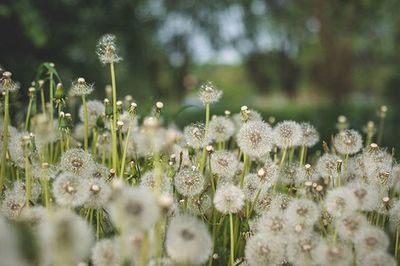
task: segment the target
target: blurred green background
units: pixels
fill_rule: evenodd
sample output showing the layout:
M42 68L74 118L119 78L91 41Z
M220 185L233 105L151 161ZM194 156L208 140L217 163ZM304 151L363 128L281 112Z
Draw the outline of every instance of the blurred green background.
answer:
M389 108L385 129L384 143L399 148L400 126L400 18L400 1L396 0L228 0L173 0L3 0L0 4L0 65L14 73L14 78L21 83L20 104L26 99L26 89L35 77L38 65L43 62L54 62L66 88L72 80L80 76L96 85L96 97L104 97L104 88L109 82L109 69L101 65L95 53L96 42L104 33L112 33L116 35L121 54L124 59L117 67L119 95L131 94L141 106L149 106L156 100L162 100L167 103L167 113L180 125L200 119L203 111L199 108L190 108L178 113L180 106L195 104L195 89L202 80L211 80L224 91L223 101L213 109L220 114L226 109L237 112L243 104L258 110L267 118L307 120L316 125L322 133L323 139L328 139L334 130L337 116L343 114L348 117L351 127L361 130L368 120L379 121L376 112L381 104L386 104Z

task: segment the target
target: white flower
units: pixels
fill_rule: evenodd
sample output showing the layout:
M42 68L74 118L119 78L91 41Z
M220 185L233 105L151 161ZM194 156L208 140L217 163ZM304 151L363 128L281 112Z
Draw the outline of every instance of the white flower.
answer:
M81 77L74 81L72 83L71 92L72 96L83 96L91 94L93 92L94 88L93 84L88 84L85 80L85 79Z
M91 260L94 266L119 266L121 263L121 255L119 249L115 240L113 239L103 239L96 243L92 250Z
M91 208L96 208L96 209L104 207L105 205L108 201L111 195L111 189L104 179L96 178L90 178L89 180L88 178L89 190L88 192L89 196L85 202L85 206Z
M77 175L84 175L91 171L95 164L94 163L92 156L87 152L82 149L81 149L73 148L75 149L70 149L65 152L61 157L60 164L60 168L65 171L67 171L73 173ZM81 176L83 178L88 176Z
M349 155L354 154L360 151L362 147L362 143L363 144L361 135L356 131L354 130L346 130L338 133L335 137L333 141L336 150L340 153L345 155Z
M168 254L176 263L184 265L200 265L205 263L211 255L212 249L212 242L211 237L206 226L196 218L186 215L181 215L172 219L168 227L166 237L166 249Z
M179 171L174 178L174 182L176 190L181 194L185 196L193 196L198 194L203 190L205 182L205 178L201 172L197 169L194 167L185 167Z
M284 121L279 123L274 127L273 132L275 143L279 148L284 149L291 147L300 145L302 140L303 132L301 126L296 122L292 121L288 120L290 121Z
M383 251L379 251L367 254L359 259L359 265L368 266L396 266L397 264L396 260L390 255Z
M291 265L296 266L304 266L315 265L315 258L320 255L316 253L316 251L321 238L314 234L309 234L293 241L288 241L287 252L287 258Z
M205 147L206 146L211 142L210 137L208 133L205 128L204 124L200 123L195 123L197 124L192 124L185 127L184 130L184 137L186 141L187 145L188 145L196 149Z
M355 236L354 242L357 253L363 256L372 252L379 251L386 251L389 245L389 239L385 233L385 232L380 229L373 226L364 226Z
M347 187L339 187L328 191L325 201L325 206L328 213L334 217L340 217L349 214L357 209L357 200L355 196L351 190Z
M271 127L267 123L260 121L251 121L242 125L237 135L237 143L240 149L245 153L250 156L258 158L268 154L271 151L273 143Z
M353 256L352 251L350 246L344 243L338 241L334 242L327 240L321 240L316 249L315 263L319 265L340 266L348 266L352 265L353 261Z
M143 174L140 181L140 186L144 187L155 192L156 190L156 179L155 172L154 170L150 170ZM168 194L172 194L172 185L169 177L164 173L160 173L160 192L163 193Z
M335 227L337 231L339 236L344 240L349 241L353 241L355 236L359 234L360 230L365 226L368 225L368 222L364 215L362 215L358 213L352 213L345 216L335 219Z
M211 120L209 124L209 129L208 127L210 137L217 142L221 142L229 140L233 135L235 131L234 125L232 121L228 118L223 116L214 116Z
M103 116L105 111L105 108L103 103L97 100L89 100L91 101L87 101L88 123L89 128L93 128L96 124L99 117ZM79 110L79 117L82 122L84 122L84 115L83 106L81 106Z
M225 185L219 187L216 192L213 201L216 209L220 212L225 214L232 213L236 213L241 210L244 204L244 200L245 196L243 192L239 187L232 185Z
M57 203L62 206L66 206L75 207L82 205L88 200L89 196L89 190L90 188L87 179L83 179L82 177L77 176L72 173L65 172L56 178L53 184L53 194Z
M325 154L321 156L318 160L316 168L319 173L322 177L335 177L338 173L338 161L341 159L337 156L332 154L325 153Z
M317 204L310 200L304 199L295 199L290 201L288 206L285 212L286 213L286 217L288 224L293 225L299 223L303 224L307 226L312 226L319 218L320 210Z
M282 238L272 236L268 234L259 233L247 239L245 250L245 256L247 261L250 266L273 265L280 265L283 261L285 257L285 244Z
M200 86L199 95L200 100L202 101L204 105L214 103L219 101L223 93L222 92L222 91L217 88L212 82L208 81L207 81Z
M303 123L300 124L302 131L301 145L303 145L307 147L311 147L315 145L319 140L319 134L315 127L308 123L303 122Z
M211 156L211 171L215 174L219 175L221 177L232 178L235 174L239 163L234 153L224 150L219 150L214 152Z
M122 59L118 54L117 47L115 43L115 39L116 39L115 35L109 34L105 34L107 35L102 36L97 45L97 49L96 52L101 62L104 64L118 63L118 62L122 61Z

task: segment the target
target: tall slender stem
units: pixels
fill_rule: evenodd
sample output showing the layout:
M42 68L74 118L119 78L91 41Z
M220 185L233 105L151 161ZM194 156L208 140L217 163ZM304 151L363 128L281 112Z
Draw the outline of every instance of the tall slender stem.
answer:
M84 95L82 95L83 110L84 116L84 148L86 152L88 149L88 134L89 130L88 125L88 113L86 100L86 96Z
M116 106L117 98L117 92L116 85L115 70L113 61L110 65L111 78L112 86L112 102L113 106L112 127L113 128L112 135L112 144L113 148L112 157L112 162L113 168L117 171L118 171L117 167L117 163L118 157L117 159L118 154L117 149L118 144L117 143L117 135L116 131L117 125L117 104Z
M200 165L200 170L203 174L204 172L206 161L207 154L206 147L203 147L201 160ZM210 104L206 104L206 109L205 126L205 133L207 136L208 132L208 127L210 116Z
M29 100L27 112L25 123L25 128L24 126L25 131L27 131L29 126L30 117L32 106L33 99L31 97Z
M6 156L8 148L8 144L9 134L8 130L9 122L9 92L7 89L5 92L4 110L3 127L3 135L1 155L0 174L0 192L2 191L6 176Z
M125 138L125 140L123 150L122 158L121 162L121 166L120 175L123 176L125 166L126 156L127 153L129 140L130 136L131 128L131 124L129 124L127 134Z
M234 241L235 241L234 237L234 233L233 220L232 213L229 213L230 231L230 265L233 266L234 264L234 258L235 256L234 251L235 253L234 245Z

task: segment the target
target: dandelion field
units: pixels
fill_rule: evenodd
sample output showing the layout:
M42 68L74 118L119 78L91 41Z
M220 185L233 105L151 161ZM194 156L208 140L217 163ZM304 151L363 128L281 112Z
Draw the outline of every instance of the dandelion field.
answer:
M1 77L0 166L0 265L92 265L96 266L117 265L252 265L367 265L376 266L397 265L400 242L400 165L395 161L393 149L380 146L384 137L385 120L388 110L386 106L379 108L379 121L368 123L365 130L350 128L346 117L340 116L331 139L321 140L317 129L310 122L282 121L267 121L255 110L246 106L219 114L212 111L224 93L210 81L199 86L198 97L204 105L204 120L187 125L181 130L172 124L166 124L163 115L164 102L156 102L151 112L143 116L139 116L140 104L133 101L133 96L118 95L118 64L122 64L113 35L105 35L99 41L97 53L111 84L106 90L107 99L101 100L91 99L90 94L96 89L92 82L79 77L70 84L62 83L54 64L44 63L28 92L29 100L26 110L19 110L25 117L22 123L15 123L16 113L9 113L12 96L17 90L22 91L11 72L4 70ZM80 106L78 113L71 107L71 101L78 101Z

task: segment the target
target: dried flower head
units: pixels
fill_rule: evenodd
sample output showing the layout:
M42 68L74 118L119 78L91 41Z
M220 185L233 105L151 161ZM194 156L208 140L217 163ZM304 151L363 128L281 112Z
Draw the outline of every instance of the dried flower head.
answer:
M8 91L9 92L13 92L19 89L20 88L19 84L12 80L12 73L8 71L6 71L2 73L2 77L0 79L0 92L4 92Z
M301 145L303 145L307 147L311 147L315 145L319 140L319 134L315 127L309 123L306 123L304 122L300 124L302 130L302 134Z
M86 207L93 208L97 209L105 207L105 206L109 199L111 195L111 189L104 179L96 178L91 178L87 181L89 185L89 192L88 190L89 197L86 199L85 204Z
M332 154L325 153L325 154L321 156L318 160L316 168L319 173L322 177L335 177L338 173L338 161L341 158L337 156Z
M217 142L221 142L229 140L233 135L235 131L235 128L233 122L229 118L222 116L214 116L211 120L209 124L209 129L208 127L210 137Z
M245 249L245 256L247 261L250 266L269 265L280 265L283 261L285 257L285 244L282 238L275 237L271 235L263 233L258 233L248 239Z
M328 213L334 217L341 217L346 215L356 210L357 208L357 201L356 197L353 193L350 188L346 187L339 187L328 191L325 201L325 206Z
M283 149L291 147L300 145L302 140L303 132L301 127L297 122L291 121L284 121L279 123L274 127L273 132L275 143L279 148L283 148Z
M203 104L205 105L217 102L219 101L223 93L223 92L216 87L211 81L207 81L200 86L199 93L199 97Z
M231 152L226 150L221 150L214 152L211 156L211 169L213 173L218 175L221 177L231 178L234 176L238 166L238 161L234 153Z
M184 137L188 145L194 148L202 148L206 146L211 142L209 134L206 130L204 124L200 123L196 123L186 126L184 129Z
M118 62L122 61L122 59L118 54L118 50L116 44L116 39L115 35L109 34L105 34L99 41L97 45L97 49L96 52L101 62L104 64L118 63Z
M195 167L191 167L186 167L180 170L175 177L174 180L175 187L177 191L181 194L185 196L193 196L198 194L203 190L205 182L205 178L201 172Z
M173 261L182 265L201 265L205 263L211 255L212 249L212 241L206 225L196 218L186 215L181 215L172 219L168 227L166 237L166 251Z
M95 166L94 161L91 155L87 152L82 149L74 148L66 151L61 157L60 163L60 167L63 171L67 171L83 177L88 177L86 176L82 176L88 174L93 168Z
M82 205L86 202L89 197L89 184L86 179L84 179L72 173L66 172L56 178L53 184L53 194L57 203L62 206L72 207L76 207Z
M217 190L215 194L213 202L215 206L216 209L220 212L225 214L232 213L236 213L241 210L244 204L244 202L245 196L243 192L239 187L232 185L223 185L225 186L220 186Z
M72 82L71 92L72 96L82 96L91 94L93 92L94 88L93 84L88 84L85 80L85 79L81 77L76 80Z
M354 130L344 130L346 131L339 132L335 137L333 141L335 148L339 153L347 155L355 154L361 150L363 144L361 135L356 131Z
M272 132L271 127L267 123L260 121L251 121L242 125L237 135L237 143L242 151L250 156L254 157L259 158L267 154L271 151L273 143L272 136L271 138Z

